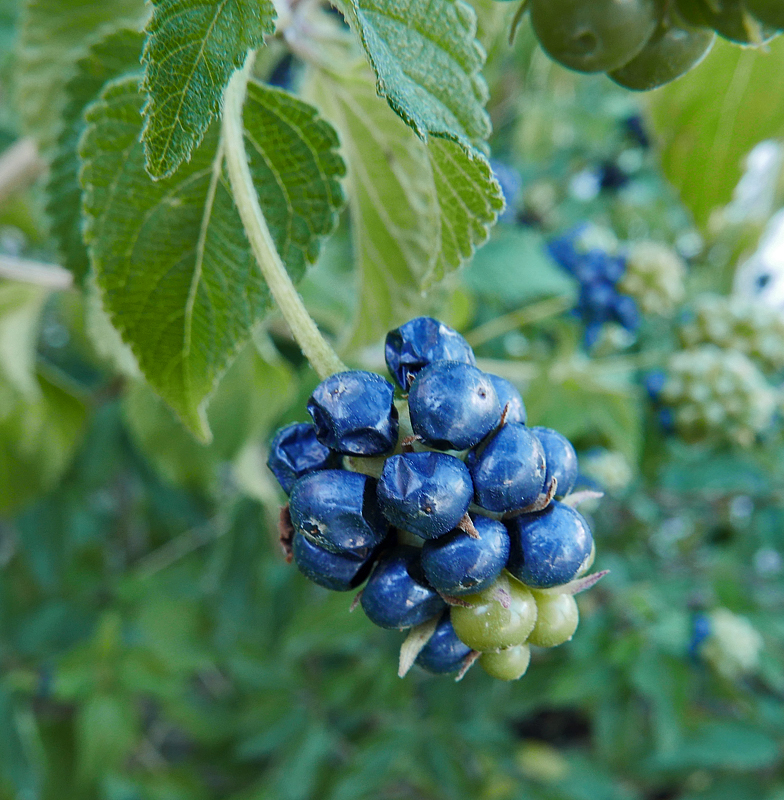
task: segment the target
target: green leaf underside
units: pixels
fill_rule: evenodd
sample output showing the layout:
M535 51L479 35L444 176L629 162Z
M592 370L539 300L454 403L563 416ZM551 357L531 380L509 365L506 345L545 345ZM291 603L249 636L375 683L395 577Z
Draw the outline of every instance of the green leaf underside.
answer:
M10 282L0 282L0 378L5 380L20 393L32 400L41 396L35 376L36 360L36 351L41 311L49 292L39 286Z
M87 411L83 403L39 375L37 397L34 401L28 396L15 393L0 380L0 474L4 477L0 483L0 514L6 514L54 485L68 466L78 446Z
M720 39L698 70L652 94L648 99L650 116L659 139L664 172L700 225L706 225L713 209L728 203L742 173L744 156L761 140L784 137L784 36L767 44L765 52L737 47Z
M349 166L350 202L354 251L360 283L358 312L354 327L354 344L378 340L385 332L415 313L424 290L459 267L473 253L474 247L483 242L502 205L500 190L490 176L490 168L484 158L452 141L433 138L427 144L416 137L377 96L372 74L365 64L354 64L332 71L311 71L306 82L306 91L340 132L343 151Z
M274 31L275 9L269 0L154 0L154 13L147 27L148 36L143 57L145 72L144 89L149 99L144 109L145 121L143 135L148 171L156 178L169 176L185 161L200 142L219 109L222 93L232 73L242 65L249 50L259 48L263 43L263 36Z
M143 148L139 140L143 99L137 79L125 78L110 84L87 112L88 126L81 144L88 246L107 313L135 354L145 378L197 436L206 441L210 435L204 411L208 397L235 354L247 340L268 302L268 293L250 251L221 162L218 124L211 126L191 160L174 177L153 183L146 172ZM333 129L315 116L315 110L285 92L251 83L245 108L246 146L259 199L278 250L295 282L318 255L320 238L332 231L343 196L338 179L344 174L344 164L335 151L337 139Z
M94 100L108 81L132 72L138 72L143 42L143 33L130 29L121 29L110 34L91 48L87 55L78 61L76 73L65 87L66 101L63 117L63 127L57 139L47 186L47 211L51 220L51 229L58 243L63 264L81 281L89 270L89 258L82 238L81 191L79 180L80 163L78 156L78 143L85 127L83 115L86 107Z
M16 71L16 83L18 106L24 129L36 138L45 150L53 145L65 99L63 92L78 58L84 54L86 44L108 30L120 27L141 27L147 15L144 0L54 0L27 0L23 10Z
M357 267L359 307L354 326L354 338L366 343L377 340L407 313L416 299L433 264L434 251L439 239L439 212L426 147L377 95L372 74L364 62L338 74L312 70L308 75L307 92L340 133L343 154L349 167L349 190L354 256Z
M493 175L488 161L479 153L456 142L445 139L430 140L428 147L436 192L439 202L441 221L441 244L433 270L426 282L426 287L441 280L471 257L476 247L486 241L490 229L504 205L503 194Z
M484 62L484 52L476 40L476 16L472 8L459 0L339 0L337 5L359 36L376 75L378 92L387 99L394 111L424 139L429 135L453 139L464 144L479 145L490 135L490 120L484 109L488 94L486 85L479 72Z

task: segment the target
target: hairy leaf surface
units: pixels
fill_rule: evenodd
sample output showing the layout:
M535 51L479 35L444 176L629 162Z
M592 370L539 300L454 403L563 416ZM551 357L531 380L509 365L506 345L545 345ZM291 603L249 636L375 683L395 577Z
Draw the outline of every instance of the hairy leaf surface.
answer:
M250 251L224 172L217 125L212 126L190 161L171 178L153 182L146 173L143 148L139 140L143 99L137 80L128 77L111 84L87 113L88 127L81 145L88 245L106 311L134 353L148 382L197 436L208 441L210 434L204 411L207 398L265 310L269 295ZM345 169L335 150L338 141L332 128L316 116L313 108L282 91L251 83L245 110L246 144L255 185L276 246L294 281L318 255L320 238L332 230L343 197L338 181Z
M143 39L142 33L131 29L119 29L96 43L84 57L78 61L75 74L65 87L66 102L63 114L63 127L58 135L47 186L47 211L51 220L52 231L57 239L63 264L81 281L89 270L89 258L83 240L79 171L78 144L85 127L83 115L86 108L98 95L107 82L124 74L139 71Z
M340 0L338 6L360 38L377 78L377 88L397 114L423 138L432 135L453 139L465 144L482 142L490 134L490 121L483 107L487 97L487 87L479 72L484 62L484 52L476 40L476 15L472 8L460 0Z
M147 15L144 0L57 0L28 0L23 4L16 71L16 82L18 106L24 128L45 148L52 146L59 127L59 119L65 103L64 89L74 70L75 64L92 39L100 37L110 30L125 26L141 27Z
M154 12L147 29L148 36L143 57L145 72L144 89L148 96L143 134L148 170L152 176L159 178L171 175L200 142L219 109L222 93L232 73L242 65L249 50L261 47L264 35L274 32L275 8L269 0L153 0Z
M354 64L335 71L315 71L310 74L306 90L340 132L343 152L348 164L353 244L359 280L359 304L354 337L356 344L380 340L386 331L415 314L422 300L422 292L460 266L486 238L503 202L486 160L474 151L448 139L431 138L425 143L406 127L376 95L372 74L364 64Z

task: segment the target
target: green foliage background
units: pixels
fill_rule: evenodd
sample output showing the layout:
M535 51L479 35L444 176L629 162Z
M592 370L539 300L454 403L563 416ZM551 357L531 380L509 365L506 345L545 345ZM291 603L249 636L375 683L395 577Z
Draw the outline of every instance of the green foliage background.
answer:
M580 602L582 622L572 643L538 655L520 683L499 684L475 669L459 684L416 671L400 681L395 670L399 636L372 627L347 597L316 588L283 562L276 539L279 492L264 466L265 444L277 426L301 418L315 379L275 314L254 331L218 386L206 411L213 442L201 445L147 385L103 310L89 278L78 291L51 292L0 282L0 798L4 800L358 800L371 797L439 800L784 800L784 574L759 569L759 554L784 549L784 450L776 440L746 452L690 446L661 435L639 385L639 366L656 360L671 344L652 320L629 355L583 355L575 321L562 313L575 289L544 254L545 235L587 217L611 226L621 238L675 240L699 230L706 244L690 275L690 288L726 291L738 254L760 233L756 227L711 229L711 212L729 202L745 153L761 138L783 135L784 117L770 83L784 75L784 48L779 41L764 55L718 47L699 71L647 99L631 97L603 78L578 77L549 63L523 28L512 50L503 45L504 4L478 4L494 130L491 145L549 199L536 206L540 227L500 224L469 266L421 297L420 286L453 271L492 216L492 202L477 211L483 223L447 257L431 248L455 212L434 189L447 152L471 172L460 188L487 187L487 175L465 156L468 141L483 137L486 120L477 106L455 139L420 142L374 95L372 74L352 59L343 73L306 75L303 91L335 126L357 163L369 163L376 172L349 174L351 225L345 215L300 288L314 316L351 364L380 368L380 335L386 328L425 310L462 329L476 345L478 356L522 385L532 422L558 427L585 452L598 445L624 454L635 476L630 487L609 496L592 512L601 567L612 573ZM81 110L107 78L125 73L121 49L91 51L54 12L56 0L32 0L20 20L15 0L1 0L2 91L0 140L8 144L32 129L46 147L71 147L81 134ZM65 262L82 280L87 266L81 244L59 254L51 233L73 210L74 166L55 160L65 189L53 199L40 184L16 194L0 209L0 232L23 232L25 256ZM746 616L765 639L756 674L730 682L690 651L694 613L719 606ZM632 188L582 201L567 190L579 172L630 151L637 160ZM393 23L373 16L374 4L345 4L344 12L366 36L395 37ZM640 152L624 132L623 119L644 112L657 149ZM45 58L18 47L16 32L39 22L35 35L58 44ZM394 169L368 156L368 134L387 136L401 159ZM444 131L436 100L415 126L430 133ZM80 68L96 81L83 98L64 84ZM138 5L105 3L101 12L131 24ZM428 212L409 220L404 200L417 192ZM396 218L389 223L373 189L382 189ZM405 241L384 234L387 223L412 232ZM405 105L405 80L388 105ZM60 109L70 125L61 131L51 116ZM180 160L195 146L181 141ZM135 37L119 35L133 53ZM419 170L421 185L403 180Z

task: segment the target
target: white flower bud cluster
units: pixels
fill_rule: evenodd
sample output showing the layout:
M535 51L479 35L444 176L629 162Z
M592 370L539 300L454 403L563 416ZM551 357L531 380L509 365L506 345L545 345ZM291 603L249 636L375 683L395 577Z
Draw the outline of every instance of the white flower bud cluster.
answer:
M667 379L661 393L661 400L673 410L673 424L683 438L693 441L710 439L729 441L745 447L752 445L757 436L772 425L778 404L778 394L769 384L755 364L743 353L733 349L726 350L712 344L704 344L672 354L667 369Z
M710 632L700 649L701 655L720 675L729 680L734 680L754 672L758 668L760 652L763 646L763 638L746 618L735 614L724 608L718 608L709 614L710 624Z
M632 297L636 302L642 313L665 316L672 314L678 305L684 301L685 292L686 265L679 255L670 247L662 243L651 241L638 241L629 246L626 264L626 271L618 284L619 291Z
M721 348L738 350L755 361L765 373L776 373L784 370L784 316L776 310L755 301L737 296L724 297L717 295L706 294L700 296L695 304L692 317L680 328L680 338L685 346L692 347L698 344L713 344Z

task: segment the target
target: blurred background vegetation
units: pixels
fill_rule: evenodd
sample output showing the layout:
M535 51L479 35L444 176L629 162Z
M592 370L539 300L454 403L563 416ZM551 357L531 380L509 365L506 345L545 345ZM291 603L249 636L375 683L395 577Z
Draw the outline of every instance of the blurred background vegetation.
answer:
M561 429L579 448L586 485L603 488L606 498L589 510L606 579L579 599L582 623L571 644L535 654L529 673L519 683L501 684L473 669L460 684L415 670L404 681L395 677L399 636L372 627L360 612L348 614L351 597L316 588L284 562L276 540L279 491L265 467L265 444L279 424L304 419L304 404L316 382L278 317L272 316L222 381L209 411L215 443L199 446L141 381L90 289L56 290L10 280L0 280L0 799L5 800L350 800L369 797L466 800L784 800L784 570L784 450L778 420L744 449L713 436L693 444L668 431L643 387L648 370L665 367L677 344L678 316L705 291L728 296L737 264L749 257L782 198L781 163L753 179L750 195L735 191L748 154L760 141L784 138L784 45L775 41L764 55L720 44L698 71L649 97L632 96L606 80L568 73L545 58L524 26L510 49L503 34L511 9L488 1L479 7L494 125L494 157L520 180L506 216L467 269L428 298L408 298L390 313L389 327L425 310L460 328L487 362L522 388L532 422ZM686 300L667 317L646 317L635 334L611 329L586 353L580 320L569 314L578 287L546 252L549 238L584 220L597 224L625 243L645 239L666 243L689 263ZM301 288L310 309L352 365L382 369L381 344L351 330L358 299L345 224ZM0 252L56 264L40 180L15 188L0 207ZM0 147L18 142L16 2L0 3ZM364 281L365 300L384 289Z

